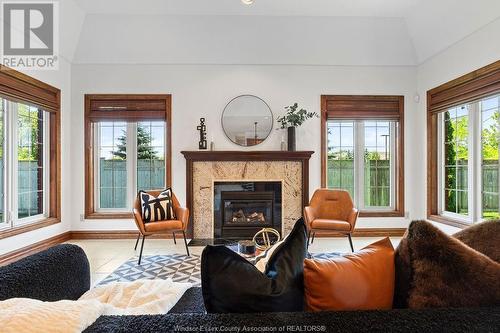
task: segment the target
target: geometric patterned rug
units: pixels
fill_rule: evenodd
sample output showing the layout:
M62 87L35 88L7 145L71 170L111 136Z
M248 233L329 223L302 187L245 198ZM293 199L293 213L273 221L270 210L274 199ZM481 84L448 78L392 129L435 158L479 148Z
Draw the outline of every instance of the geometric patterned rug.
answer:
M176 254L172 255L160 255L142 256L141 265L137 265L138 257L134 257L130 259L123 264L112 273L100 282L99 286L113 282L121 282L134 281L140 279L161 279L165 280L170 277L176 282L190 282L197 286L201 286L200 273L200 262L201 256L193 254L189 257L184 254Z
M142 256L141 265L137 265L138 257L134 257L130 259L123 264L112 273L97 284L104 285L113 282L121 282L134 281L140 279L161 279L165 280L170 277L176 282L190 282L194 286L201 287L201 282L200 265L201 255L192 254L189 258L186 254L176 254L172 255L162 255ZM342 256L338 253L316 253L311 256L316 259L325 259Z

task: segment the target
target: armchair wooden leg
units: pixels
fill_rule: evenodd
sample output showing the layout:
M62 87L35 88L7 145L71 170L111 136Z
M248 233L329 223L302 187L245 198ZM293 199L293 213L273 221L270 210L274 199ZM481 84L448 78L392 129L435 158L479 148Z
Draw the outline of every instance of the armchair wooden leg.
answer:
M184 241L187 254L187 256L191 256L190 255L187 242L185 232L183 231L182 230L183 236Z
M141 263L142 256L144 243L145 239L145 237L143 234L141 246L140 253L138 261L138 265L142 264Z
M349 241L352 252L354 252L354 249L351 236L351 233L349 233L348 236Z
M311 245L314 241L315 237L315 232L313 232L312 236Z
M141 235L139 232L135 245L134 250L137 250L138 243Z
M176 244L176 239L175 232L172 233L174 242L175 246L177 243Z

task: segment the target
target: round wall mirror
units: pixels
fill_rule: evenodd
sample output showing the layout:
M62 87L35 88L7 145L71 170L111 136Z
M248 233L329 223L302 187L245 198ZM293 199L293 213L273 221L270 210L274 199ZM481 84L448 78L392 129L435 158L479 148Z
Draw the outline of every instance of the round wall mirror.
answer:
M251 95L241 95L231 100L224 109L221 120L223 129L226 135L232 142L241 146L253 146L262 143L269 135L273 127L273 116L270 107L261 98Z

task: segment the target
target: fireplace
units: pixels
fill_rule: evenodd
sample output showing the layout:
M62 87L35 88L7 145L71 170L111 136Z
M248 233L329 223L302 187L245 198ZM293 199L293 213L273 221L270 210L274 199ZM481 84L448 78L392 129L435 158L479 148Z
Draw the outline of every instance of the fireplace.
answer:
M190 221L187 232L188 236L194 239L213 239L215 235L221 236L221 224L220 207L221 191L245 191L249 189L242 189L241 183L277 182L278 189L274 192L282 194L275 199L274 209L282 216L273 215L273 223L277 225L276 229L285 234L289 233L298 219L303 215L303 208L309 203L309 160L313 151L256 151L252 150L238 151L197 151L181 151L186 159L186 206L190 212ZM229 185L229 189L214 189L216 183L219 188L223 182L234 183Z
M214 238L233 239L251 239L261 228L273 228L277 230L281 233L282 217L281 211L282 207L281 181L262 181L246 182L214 182Z

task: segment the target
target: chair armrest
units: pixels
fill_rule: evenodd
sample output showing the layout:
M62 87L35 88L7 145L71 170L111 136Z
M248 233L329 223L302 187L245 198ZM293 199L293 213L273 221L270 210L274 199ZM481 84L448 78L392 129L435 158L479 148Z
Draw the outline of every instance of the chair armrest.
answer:
M353 231L355 227L356 222L359 214L359 210L357 208L353 208L349 214L347 221L351 226L351 231Z
M79 246L68 244L62 244L19 260L6 266L0 268L0 301L11 298L30 298L45 301L76 300L90 288L90 265L85 253Z
M306 206L304 209L304 216L306 224L307 227L310 228L310 224L316 219L316 215L315 210L312 206Z
M189 219L189 211L188 209L183 207L178 206L173 210L175 210L176 218L182 222L183 226L183 230L186 230L188 225Z
M145 230L141 212L136 208L133 209L134 219L136 224L139 230L143 235L145 234Z

